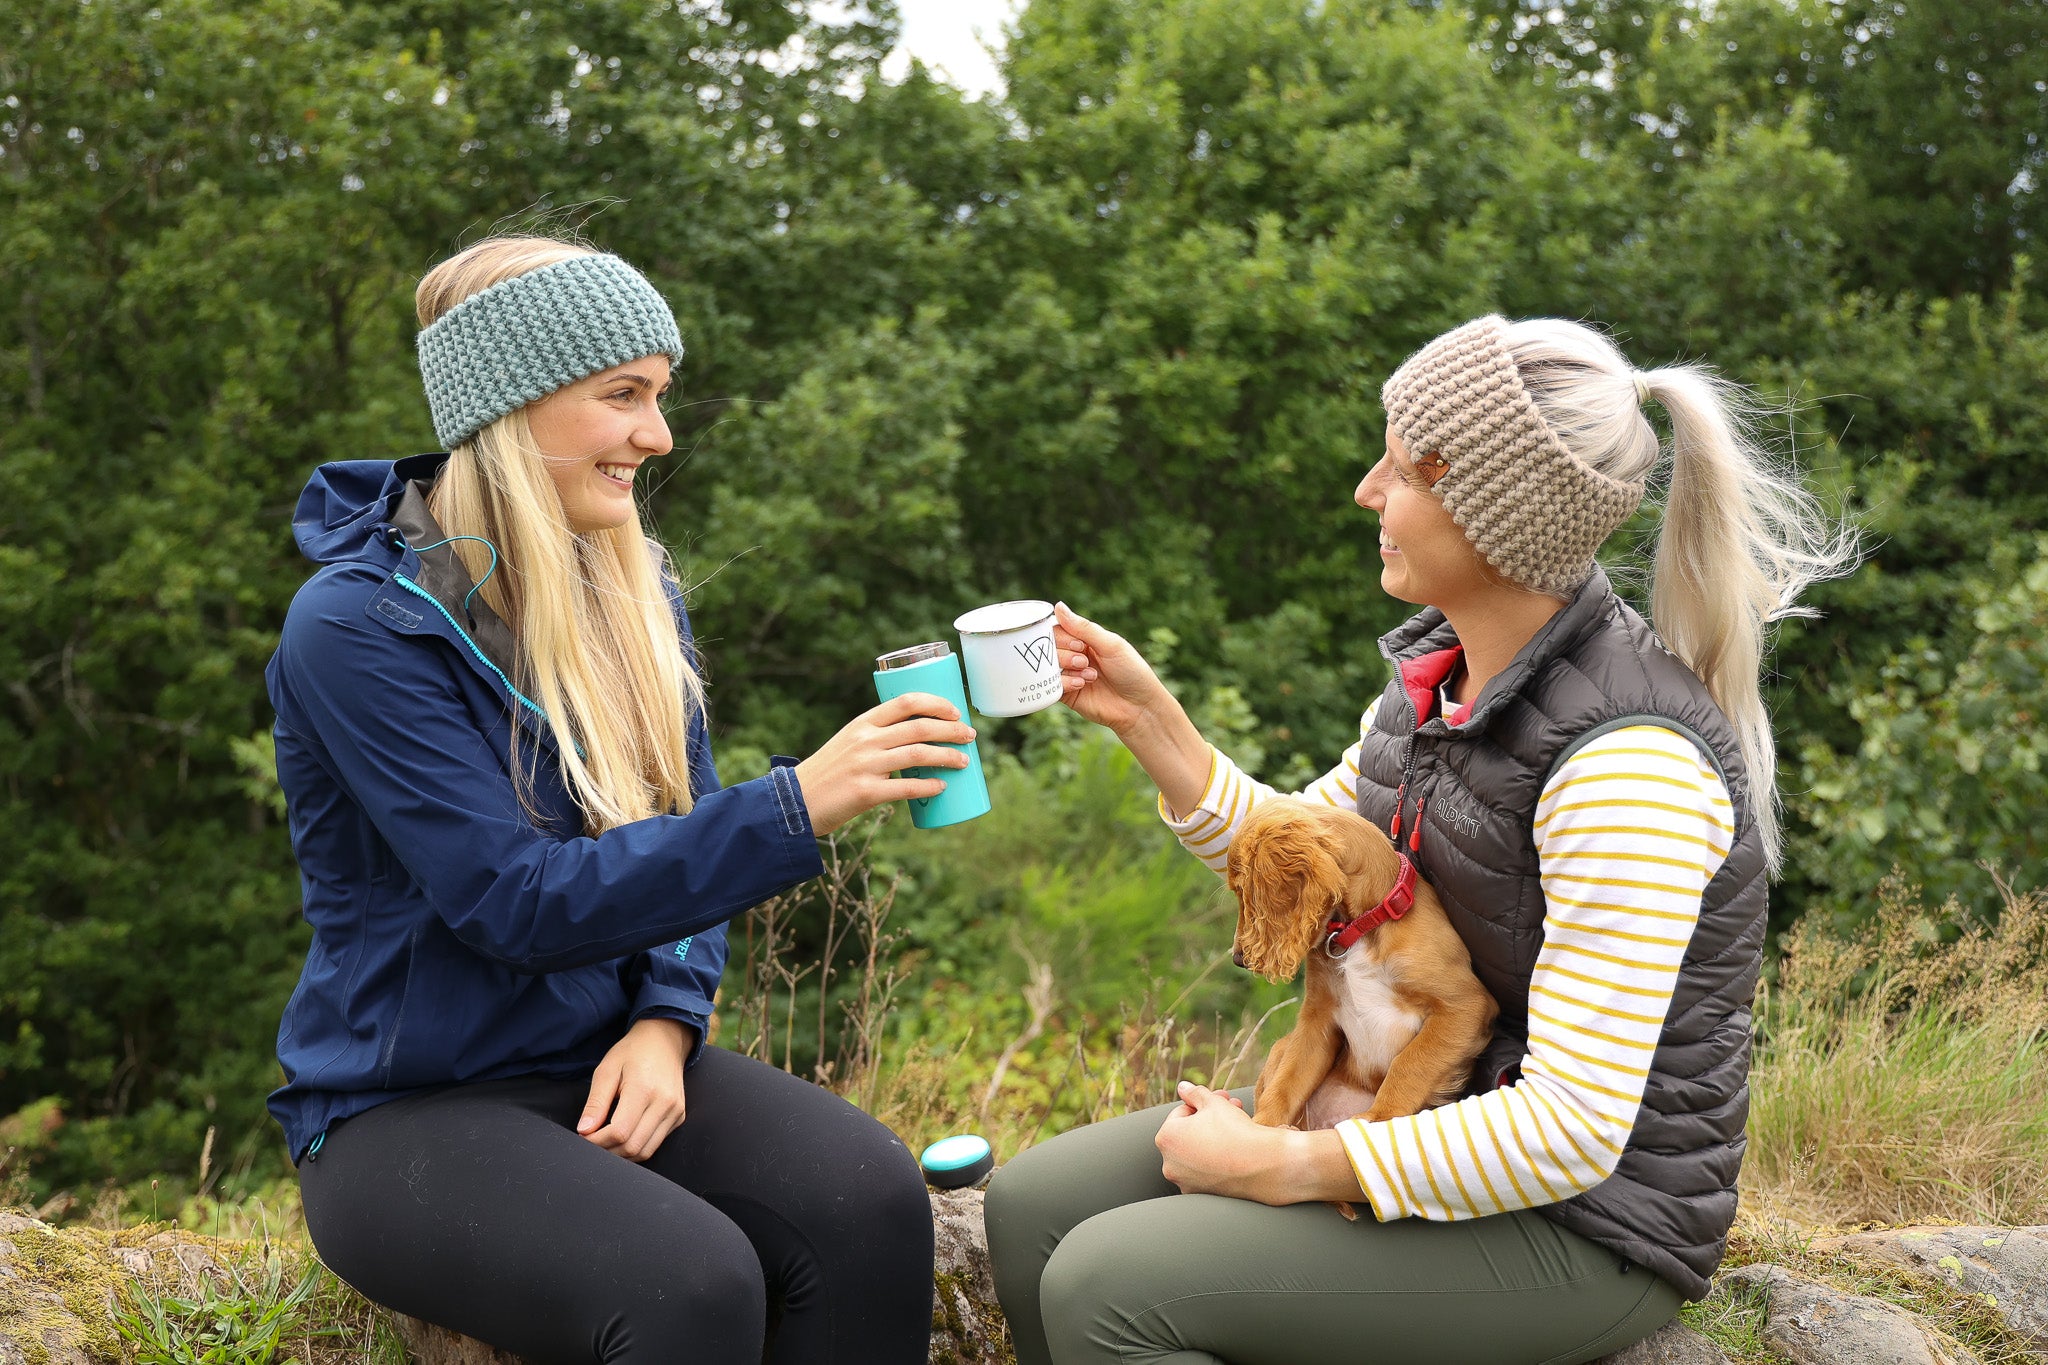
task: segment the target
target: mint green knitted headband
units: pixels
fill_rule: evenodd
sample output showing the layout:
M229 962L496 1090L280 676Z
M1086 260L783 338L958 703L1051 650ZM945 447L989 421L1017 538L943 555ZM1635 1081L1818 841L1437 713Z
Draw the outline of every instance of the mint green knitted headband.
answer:
M575 381L610 367L660 353L680 365L684 351L674 316L662 297L638 271L614 255L579 255L505 280L462 301L417 335L418 357L436 435L444 449L452 449L492 422Z

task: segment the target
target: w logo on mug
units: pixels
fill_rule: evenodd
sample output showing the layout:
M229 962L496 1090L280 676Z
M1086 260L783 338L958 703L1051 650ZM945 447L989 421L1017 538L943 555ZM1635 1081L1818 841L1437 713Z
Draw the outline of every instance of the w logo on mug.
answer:
M997 603L974 609L955 619L954 626L961 633L962 659L969 695L976 711L988 717L1019 717L1059 703L1064 687L1056 650L1055 609L1050 602L1032 599Z
M1047 671L1053 667L1053 643L1051 637L1038 637L1013 647L1034 673Z

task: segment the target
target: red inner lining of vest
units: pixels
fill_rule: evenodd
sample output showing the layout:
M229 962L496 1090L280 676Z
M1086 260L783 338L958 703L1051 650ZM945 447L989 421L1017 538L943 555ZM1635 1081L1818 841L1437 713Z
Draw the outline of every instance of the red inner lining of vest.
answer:
M1460 644L1401 662L1400 670L1403 686L1415 708L1418 726L1438 713L1438 690L1456 669L1463 658L1463 649ZM1462 724L1470 714L1471 705L1458 705L1446 717L1451 725Z

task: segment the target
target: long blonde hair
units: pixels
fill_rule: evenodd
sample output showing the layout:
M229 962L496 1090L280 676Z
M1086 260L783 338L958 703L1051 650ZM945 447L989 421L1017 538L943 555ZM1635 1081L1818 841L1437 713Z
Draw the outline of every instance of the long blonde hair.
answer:
M676 574L665 548L643 535L638 514L617 528L579 534L573 531L523 408L498 419L452 450L428 502L444 536L479 536L498 549L498 571L489 575L491 552L475 540L452 544L489 606L509 625L516 643L515 683L544 709L560 753L561 777L582 810L589 835L653 815L687 813L693 804L688 753L689 724L704 704L701 678L684 653L664 583ZM416 290L416 311L423 328L475 293L528 271L591 252L579 244L536 236L502 236L483 240L427 272ZM511 768L522 805L532 817L531 774L518 755L520 726L514 725Z
M1808 584L1850 573L1859 558L1855 528L1829 520L1794 471L1775 460L1752 434L1761 407L1749 391L1700 365L1678 364L1638 373L1605 335L1581 324L1557 319L1530 319L1509 324L1504 339L1530 395L1549 426L1577 457L1618 481L1644 480L1663 458L1660 440L1649 420L1636 381L1665 409L1672 426L1671 475L1657 536L1649 597L1651 622L1670 649L1700 677L1734 728L1746 773L1746 793L1771 869L1779 867L1782 849L1775 747L1760 684L1770 621L1817 613L1795 603Z

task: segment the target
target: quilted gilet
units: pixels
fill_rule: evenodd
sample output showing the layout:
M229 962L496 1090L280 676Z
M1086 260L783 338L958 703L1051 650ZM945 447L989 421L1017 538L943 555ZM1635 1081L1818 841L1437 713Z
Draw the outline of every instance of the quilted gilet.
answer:
M1475 1093L1510 1079L1526 1050L1529 984L1543 940L1545 904L1532 825L1541 790L1557 767L1595 736L1625 724L1656 723L1688 735L1720 771L1734 800L1736 835L1730 854L1708 887L1668 1012L1637 1119L1614 1173L1590 1190L1539 1212L1667 1279L1693 1301L1705 1296L1735 1216L1737 1175L1746 1144L1753 999L1764 935L1767 887L1762 843L1742 781L1744 769L1733 729L1701 680L1665 647L1646 621L1613 593L1607 575L1597 569L1582 589L1484 688L1463 724L1453 727L1439 715L1418 727L1399 664L1459 643L1441 612L1427 608L1379 642L1395 670L1361 750L1358 810L1382 829L1391 829L1399 802L1405 848L1421 806L1424 827L1416 860L1470 951L1476 973L1501 1006L1493 1039L1474 1071Z

